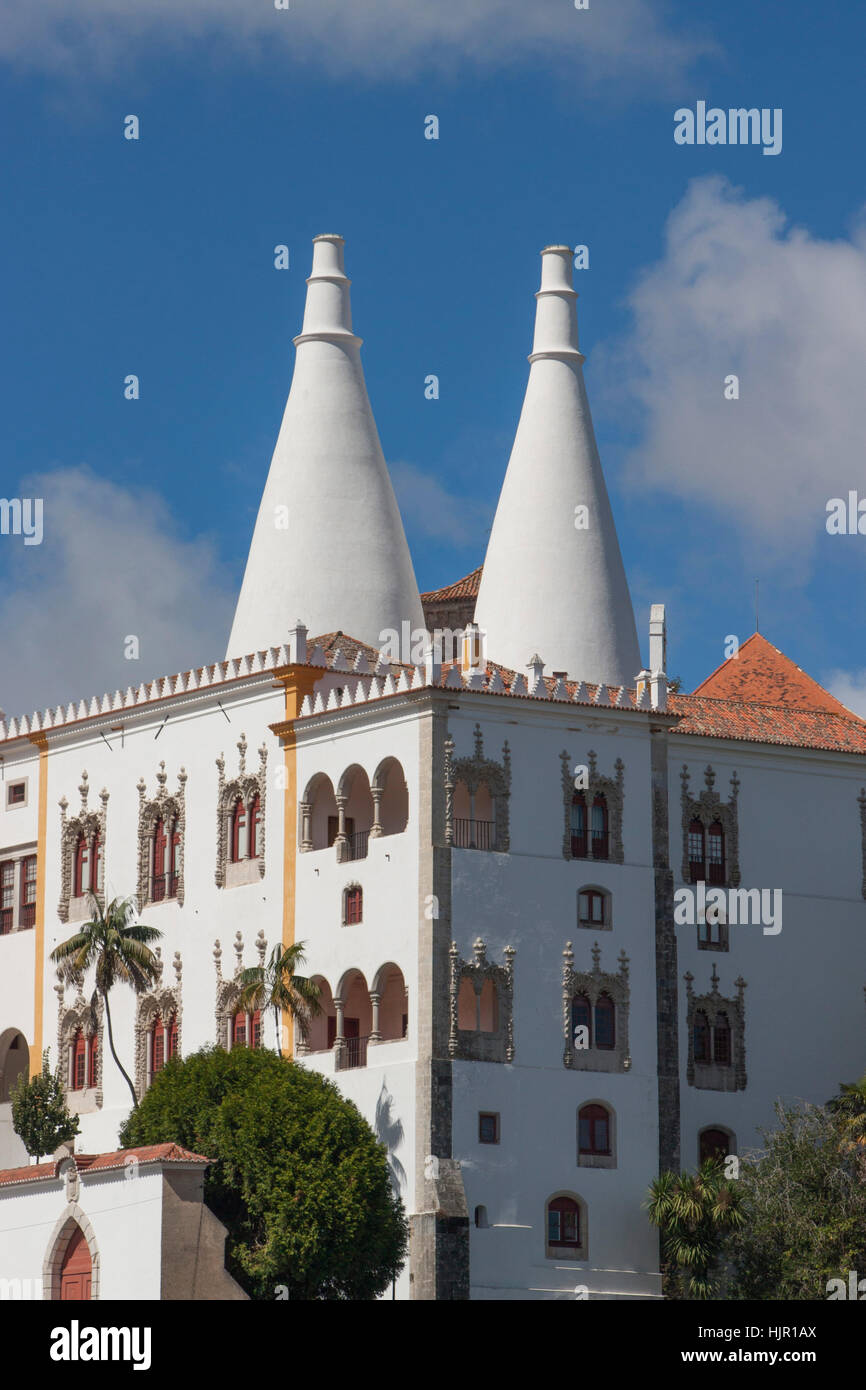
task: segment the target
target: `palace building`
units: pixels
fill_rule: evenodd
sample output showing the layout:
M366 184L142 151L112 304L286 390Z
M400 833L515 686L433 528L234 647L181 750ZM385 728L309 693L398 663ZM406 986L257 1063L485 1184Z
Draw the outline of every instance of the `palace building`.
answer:
M410 1254L395 1295L415 1299L650 1299L660 1297L659 1244L642 1202L656 1173L757 1146L779 1096L821 1103L864 1070L866 955L866 726L757 632L690 695L668 689L664 608L652 607L643 655L586 397L569 247L544 248L526 394L483 565L460 581L421 596L365 386L339 236L317 236L293 380L264 492L224 660L0 723L0 1279L38 1279L43 1298L243 1297L221 1267L221 1230L210 1229L199 1283L171 1258L175 1211L199 1210L205 1157L172 1147L117 1153L130 1093L108 1050L104 1012L90 979L65 984L49 955L89 914L87 893L134 898L143 921L161 931L159 980L145 995L118 986L110 997L115 1044L140 1096L169 1057L207 1045L279 1047L334 1080L379 1134L411 1224ZM38 1071L47 1048L82 1126L74 1150L34 1167L13 1131L9 1096L19 1074ZM324 1010L306 1029L237 1011L239 971L300 940ZM702 884L753 903L755 890L781 890L782 930L708 913L677 925L674 898ZM428 628L424 660L403 665L382 656L383 633ZM437 629L466 629L460 652L440 652ZM134 1241L143 1263L115 1258ZM145 1187L125 1181L134 1159Z

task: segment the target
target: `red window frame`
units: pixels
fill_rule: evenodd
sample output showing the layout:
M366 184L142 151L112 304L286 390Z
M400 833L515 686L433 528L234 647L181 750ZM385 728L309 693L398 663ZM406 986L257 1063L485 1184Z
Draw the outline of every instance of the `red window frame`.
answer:
M592 807L590 827L593 859L606 860L609 856L609 816L606 798L602 793L597 793L594 798Z
M21 876L20 899L19 928L31 928L35 923L37 888L37 855L27 855L21 861Z
M731 1038L731 1030L729 1021L726 1015L720 1014L717 1018L713 1028L713 1061L719 1066L730 1066L732 1057Z
M578 914L580 924L601 926L606 924L606 894L596 889L584 889L579 892ZM581 900L586 900L586 913L581 905Z
M583 792L574 792L572 796L570 819L571 857L585 858L587 854L587 814L586 799Z
M572 1045L575 1046L575 1036L578 1026L586 1026L588 1035L587 1048L591 1048L593 1039L592 1022L592 1012L589 1000L585 995L575 995L572 1000Z
M166 895L166 852L167 842L164 822L162 818L158 818L154 827L153 854L153 877L151 899L155 902L161 901Z
M610 1138L610 1114L603 1106L596 1104L582 1106L578 1113L578 1139L579 1153L591 1156L611 1156Z
M247 1017L244 1010L240 1010L234 1015L232 1029L232 1047L247 1047Z
M616 1043L616 1014L614 1002L608 994L602 994L596 1002L594 1011L595 1033L594 1047L605 1050L614 1050Z
M235 802L232 813L231 856L231 862L240 862L240 852L241 834L246 825L246 808L242 797L238 797Z
M580 1236L580 1207L572 1198L560 1197L548 1202L548 1245L555 1246L579 1247L581 1243Z
M165 1028L162 1017L158 1015L151 1030L151 1075L154 1076L164 1068L166 1057L166 1041Z
M8 934L12 932L14 921L15 884L15 860L8 860L0 863L0 934Z
M358 885L345 889L345 899L344 920L347 925L362 923L363 918L363 889Z
M707 858L708 880L710 884L724 884L726 880L725 869L725 842L724 831L721 823L717 820L710 825L707 837Z
M72 1066L71 1089L76 1091L85 1089L86 1069L86 1041L80 1029L75 1034L72 1045Z
M172 1014L167 1033L167 1044L166 1053L167 1059L170 1059L178 1054L178 1031L177 1014Z
M88 1087L92 1089L96 1089L98 1082L98 1061L99 1045L98 1036L95 1032L90 1038L90 1046L88 1064Z
M98 829L94 834L91 859L90 889L94 894L98 894L99 890L99 882L101 865L102 851L101 838Z
M688 855L690 878L693 883L706 880L706 842L704 825L697 817L690 822L688 833Z
M85 834L81 831L77 839L74 851L73 897L83 897L86 891L85 881L87 873L89 860L89 850Z
M12 806L24 804L26 799L26 786L25 782L14 783L9 784L7 798L7 806Z
M248 858L257 858L259 853L257 842L260 822L260 795L256 792L249 802L249 825Z
M693 1046L694 1062L699 1063L709 1063L711 1059L711 1040L709 1022L705 1013L701 1009L695 1013L693 1028Z

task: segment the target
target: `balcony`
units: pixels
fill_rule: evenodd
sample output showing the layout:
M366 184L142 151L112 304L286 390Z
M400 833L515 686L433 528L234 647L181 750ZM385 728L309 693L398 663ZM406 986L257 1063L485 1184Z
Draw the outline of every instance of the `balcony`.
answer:
M350 861L364 859L368 854L368 847L369 831L359 831L348 836L345 852L345 860Z
M343 1070L367 1067L367 1052L368 1036L343 1038L343 1047L337 1051L336 1060L336 1070Z
M177 897L177 873L166 873L154 876L151 885L150 901L154 903Z
M19 930L21 930L34 927L36 916L36 902L29 904L22 904L19 913Z
M13 907L0 909L0 935L12 933L13 925Z
M453 842L455 847L471 849L490 850L493 838L494 822L465 818L456 818L454 822L454 835Z

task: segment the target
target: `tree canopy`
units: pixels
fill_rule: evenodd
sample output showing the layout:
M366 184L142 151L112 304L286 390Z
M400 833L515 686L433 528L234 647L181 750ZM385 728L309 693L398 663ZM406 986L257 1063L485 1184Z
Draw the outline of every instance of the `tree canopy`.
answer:
M73 1139L79 1132L79 1120L67 1110L63 1087L59 1074L52 1074L49 1064L49 1054L45 1050L42 1057L42 1071L29 1080L22 1074L12 1094L12 1114L13 1128L21 1139L28 1153L38 1159L44 1155L53 1154L60 1145Z
M408 1231L401 1203L390 1183L386 1151L360 1113L326 1078L262 1048L207 1048L185 1059L171 1058L120 1132L123 1147L174 1141L213 1160L205 1182L206 1203L229 1229L226 1266L253 1299L274 1299L285 1285L290 1299L371 1299L385 1292L405 1259Z

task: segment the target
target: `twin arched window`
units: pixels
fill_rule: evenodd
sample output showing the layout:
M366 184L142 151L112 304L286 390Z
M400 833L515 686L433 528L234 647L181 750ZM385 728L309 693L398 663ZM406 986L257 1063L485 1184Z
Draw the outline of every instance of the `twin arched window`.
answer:
M159 1014L155 1019L149 1035L149 1055L151 1076L155 1076L158 1072L162 1070L167 1060L176 1055L178 1047L178 1031L176 1014L172 1014L167 1025Z
M261 809L259 792L255 792L247 804L239 795L234 804L231 817L231 847L230 854L231 862L239 862L244 859L254 859L260 855Z
M70 1044L69 1053L69 1088L74 1091L96 1088L98 1076L98 1035L94 1033L87 1037L79 1027L75 1033Z
M259 1009L249 1013L240 1009L233 1017L231 1029L231 1044L233 1048L250 1046L257 1049L261 1044L261 1014Z
M616 1043L616 1010L612 999L606 994L600 995L593 1009L588 998L583 994L574 996L572 1003L572 1036L576 1048L597 1048L605 1050L614 1050ZM577 1031L581 1029L586 1029L585 1033Z
M587 796L582 792L575 792L572 796L570 820L571 846L571 854L573 858L586 858L591 847L591 858L606 861L609 857L609 817L606 797L601 792L594 795L591 805L587 806Z
M709 1064L714 1063L720 1066L730 1066L732 1059L731 1030L729 1021L726 1014L718 1014L712 1027L705 1013L700 1009L695 1015L693 1030L693 1050L695 1063Z
M180 836L175 816L166 823L161 817L155 822L153 845L153 867L151 883L150 900L156 902L176 897L177 890L180 844Z
M73 897L82 897L89 891L98 894L101 863L101 843L99 831L97 830L90 845L84 832L80 832L75 845L73 863Z
M699 819L695 818L690 822L688 836L688 856L691 881L722 885L726 880L725 849L725 840L723 827L718 820L712 822L707 831Z

